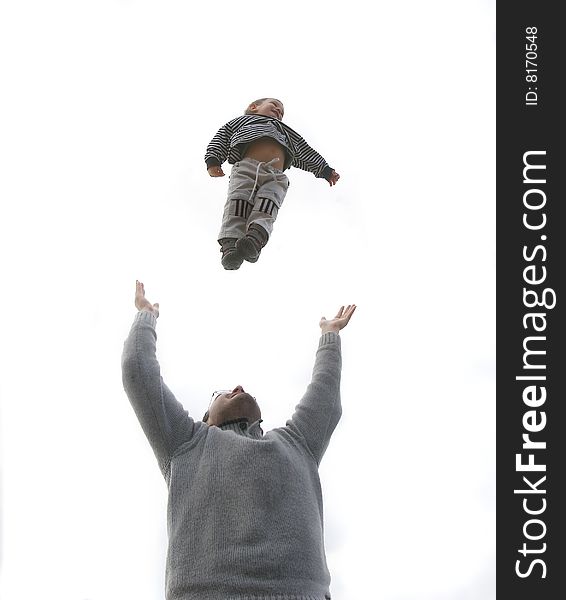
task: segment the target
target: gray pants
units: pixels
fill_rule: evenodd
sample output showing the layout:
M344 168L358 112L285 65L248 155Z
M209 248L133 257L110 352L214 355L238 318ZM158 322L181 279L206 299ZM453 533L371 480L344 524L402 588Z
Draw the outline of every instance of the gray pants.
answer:
M245 158L234 164L231 172L227 199L224 209L222 224L218 239L229 238L243 238L252 222L262 227L270 237L273 225L289 186L289 181L286 175L280 170L275 168L269 163L265 163L249 158Z

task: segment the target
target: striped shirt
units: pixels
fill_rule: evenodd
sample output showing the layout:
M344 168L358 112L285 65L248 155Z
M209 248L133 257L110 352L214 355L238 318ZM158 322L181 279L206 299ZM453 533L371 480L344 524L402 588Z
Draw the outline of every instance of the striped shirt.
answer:
M324 158L308 145L302 137L287 125L271 117L260 115L242 115L230 121L220 128L209 144L205 156L206 167L219 166L226 160L232 165L242 159L246 148L250 143L263 137L268 137L274 139L286 149L285 170L293 166L312 173L318 178L328 179L333 171Z

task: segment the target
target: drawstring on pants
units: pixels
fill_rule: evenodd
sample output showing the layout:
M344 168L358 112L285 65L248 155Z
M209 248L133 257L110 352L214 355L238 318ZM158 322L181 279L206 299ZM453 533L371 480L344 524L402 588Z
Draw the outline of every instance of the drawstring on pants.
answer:
M274 163L279 161L280 160L277 156L271 160L267 162L259 162L256 169L256 174L254 182L250 196L247 203L251 204L252 198L256 190L256 187L259 175L259 170L262 164L265 164L266 166L270 166Z

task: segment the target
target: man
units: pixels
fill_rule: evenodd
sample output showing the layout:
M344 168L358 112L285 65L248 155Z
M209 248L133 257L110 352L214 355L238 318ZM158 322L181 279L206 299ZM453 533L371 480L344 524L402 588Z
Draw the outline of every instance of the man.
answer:
M277 428L264 435L260 427L261 413L256 400L241 387L216 394L202 422L194 421L163 382L156 356L156 322L160 306L146 300L143 283L136 282L135 304L139 311L125 343L122 362L124 387L145 433L153 449L168 487L168 531L169 541L166 572L166 600L328 600L330 578L324 553L322 499L318 466L341 414L340 391L341 360L339 331L347 325L356 307L342 307L334 319L320 321L321 332L311 384L285 427Z

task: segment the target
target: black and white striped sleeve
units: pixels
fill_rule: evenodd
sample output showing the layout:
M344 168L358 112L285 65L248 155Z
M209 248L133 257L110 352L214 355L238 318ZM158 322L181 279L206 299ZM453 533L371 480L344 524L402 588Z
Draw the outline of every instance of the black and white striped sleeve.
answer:
M312 173L318 178L323 178L327 179L331 174L333 170L328 164L325 159L312 148L307 143L299 134L291 130L290 135L295 151L295 156L291 166L293 166Z
M209 144L206 151L205 158L207 169L213 166L220 166L227 159L230 147L230 138L233 132L231 127L232 121L230 121L220 128Z

